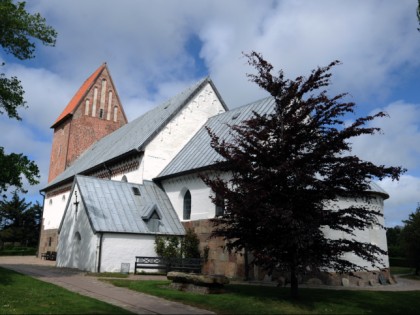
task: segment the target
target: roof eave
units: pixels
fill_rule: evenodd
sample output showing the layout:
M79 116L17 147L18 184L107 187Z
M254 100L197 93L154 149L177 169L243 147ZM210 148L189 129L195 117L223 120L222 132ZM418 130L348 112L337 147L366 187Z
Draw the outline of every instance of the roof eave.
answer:
M55 183L40 190L40 192L46 192L46 191L56 187L60 186L69 182L72 182L77 175L89 176L88 174L95 171L99 170L104 167L104 164L112 163L117 162L124 159L137 154L143 153L144 152L137 149L133 149L121 155L108 160L94 166L79 173L73 175L59 182Z
M57 127L59 125L66 120L71 118L73 115L73 113L69 113L67 114L59 120L58 120L49 128L53 129Z

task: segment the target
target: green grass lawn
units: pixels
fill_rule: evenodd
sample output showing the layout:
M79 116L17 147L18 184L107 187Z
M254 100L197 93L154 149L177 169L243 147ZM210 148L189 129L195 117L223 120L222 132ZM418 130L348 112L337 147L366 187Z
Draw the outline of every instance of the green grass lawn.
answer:
M60 287L18 273L7 269L0 268L0 314L130 314L130 312L112 305L75 293L69 291Z
M420 314L420 291L396 292L362 291L315 289L299 289L300 300L290 300L290 289L273 287L248 285L226 285L226 293L206 295L195 293L177 291L167 287L170 281L146 281L108 280L103 280L119 286L161 297L170 300L176 301L214 311L219 314Z

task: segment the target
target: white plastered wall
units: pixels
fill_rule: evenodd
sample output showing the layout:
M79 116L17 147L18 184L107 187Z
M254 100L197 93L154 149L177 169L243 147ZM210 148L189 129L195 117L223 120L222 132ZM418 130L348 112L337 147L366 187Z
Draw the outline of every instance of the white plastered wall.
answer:
M145 150L145 155L140 167L143 171L142 179L149 180L154 179L205 123L208 118L226 111L209 83L207 85L184 107L147 146Z
M67 203L70 193L70 191L65 192L49 198L45 198L44 203L43 215L44 223L44 229L48 230L49 229L57 229L59 226L66 207Z
M65 215L59 237L56 265L60 267L76 268L82 270L95 272L97 267L98 251L99 239L96 234L92 231L85 209L79 194L78 199L77 214L76 211L76 206L74 203L76 200L74 192ZM77 186L75 191L78 191Z
M102 241L101 266L101 272L121 272L121 263L129 263L131 274L134 270L135 256L144 256L157 257L154 248L155 235L124 234L104 233Z
M368 194L359 197L345 198L338 198L337 201L329 202L328 206L332 209L341 208L346 208L353 206L365 207L370 210L379 211L382 215L377 217L378 222L382 227L376 224L367 229L362 230L358 229L354 231L354 237L344 232L332 230L328 228L323 228L324 234L332 239L356 239L361 242L373 244L379 247L383 250L388 251L387 246L386 231L384 227L383 229L384 223L383 210L384 200L381 194ZM347 260L360 266L366 267L369 270L375 270L379 267L374 267L368 262L364 260L352 253L348 253L344 255ZM389 268L389 260L387 255L381 255L380 258L383 263L385 268Z
M170 179L164 180L162 182L163 187L181 221L183 221L183 208L184 196L187 190L189 190L191 194L191 216L190 220L197 220L214 218L215 214L215 206L209 197L214 194L211 189L196 175L192 174Z

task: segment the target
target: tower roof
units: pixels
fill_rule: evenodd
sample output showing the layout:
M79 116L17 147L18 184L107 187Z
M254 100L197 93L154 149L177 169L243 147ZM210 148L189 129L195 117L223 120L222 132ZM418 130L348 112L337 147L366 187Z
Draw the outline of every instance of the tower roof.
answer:
M63 111L56 120L50 128L54 128L62 121L68 116L73 114L81 100L86 94L99 76L106 67L106 63L103 63L83 84L76 93L70 101Z

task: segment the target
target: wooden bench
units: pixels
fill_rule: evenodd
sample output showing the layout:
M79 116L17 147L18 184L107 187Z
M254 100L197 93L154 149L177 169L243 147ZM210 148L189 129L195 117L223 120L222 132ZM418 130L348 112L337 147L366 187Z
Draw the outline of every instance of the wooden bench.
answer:
M48 251L44 253L41 253L41 259L50 260L51 260L55 261L56 259L56 255L58 254L54 251Z
M137 269L154 269L163 270L167 273L171 271L179 271L201 273L202 260L199 258L172 258L168 259L163 257L154 257L136 256L134 268L134 274L137 274Z

